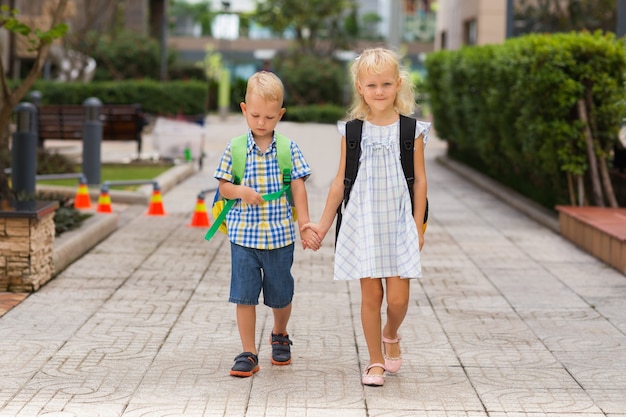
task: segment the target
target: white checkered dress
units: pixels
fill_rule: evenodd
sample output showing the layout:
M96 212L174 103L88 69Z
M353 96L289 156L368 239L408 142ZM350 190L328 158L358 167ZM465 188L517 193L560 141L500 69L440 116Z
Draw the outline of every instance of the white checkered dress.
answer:
M365 277L378 278L398 276L405 278L417 278L422 277L418 235L412 213L412 207L408 190L400 161L399 134L399 122L386 126L377 126L365 121L363 127L359 173L352 188L349 202L344 211L340 230L336 245L334 275L334 280L351 280ZM424 134L424 147L428 139L430 124L417 121L415 137ZM341 134L345 137L345 122L339 122L338 127Z

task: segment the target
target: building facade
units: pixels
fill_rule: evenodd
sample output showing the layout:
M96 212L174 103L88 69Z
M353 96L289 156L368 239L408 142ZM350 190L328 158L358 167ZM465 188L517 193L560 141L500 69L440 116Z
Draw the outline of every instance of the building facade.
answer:
M502 43L506 37L507 0L438 0L438 5L436 19L436 29L434 45L435 50L448 49L458 49L465 45L478 45Z

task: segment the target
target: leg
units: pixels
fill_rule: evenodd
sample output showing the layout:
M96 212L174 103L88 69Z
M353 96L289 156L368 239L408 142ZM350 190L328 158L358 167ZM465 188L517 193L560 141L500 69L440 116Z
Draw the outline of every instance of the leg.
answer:
M398 340L398 330L402 323L406 315L408 309L410 286L410 280L397 277L386 278L387 314L387 321L383 329L383 340ZM401 353L399 340L394 343L384 342L384 352L387 359L387 366L391 372L397 372L402 364L401 359Z
M273 308L272 310L274 319L274 323L272 333L277 334L287 334L287 325L291 314L292 306L291 302L289 305L283 308Z
M383 334L386 338L393 339L397 338L397 333L406 315L408 309L410 288L410 280L397 277L386 278L387 317L387 321L383 330ZM399 353L397 344L386 346L388 355L395 358Z
M360 281L362 301L361 302L361 320L370 358L370 364L377 363L384 363L384 358L381 345L381 309L384 293L381 279L362 278ZM382 375L384 370L378 367L374 367L369 372L370 375Z
M284 365L289 365L291 362L291 356L290 347L292 343L287 332L287 324L291 313L292 305L291 303L283 308L273 308L274 324L270 338L270 342L272 347L272 355L271 360L272 364L281 366Z
M249 352L257 354L255 339L256 310L256 306L252 305L237 304L236 310L237 324L244 353L245 352Z
M263 263L264 276L263 281L263 291L265 304L272 308L274 322L269 340L272 347L271 363L275 365L289 365L291 361L291 353L290 348L292 344L287 331L287 326L291 314L294 289L294 279L290 272L293 261L294 244L286 247L264 252Z

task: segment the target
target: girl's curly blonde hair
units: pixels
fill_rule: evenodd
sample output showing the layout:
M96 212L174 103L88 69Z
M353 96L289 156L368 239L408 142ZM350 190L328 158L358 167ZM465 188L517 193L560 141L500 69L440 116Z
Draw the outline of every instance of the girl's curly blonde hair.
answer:
M361 75L368 74L379 74L390 68L402 81L397 95L394 102L394 106L397 112L404 115L410 115L414 113L415 109L415 89L409 78L409 72L400 66L400 61L398 55L393 51L383 48L371 48L363 51L360 56L356 58L350 69L353 82L353 99L352 104L349 109L349 117L363 120L367 118L370 110L368 105L358 91L356 85Z

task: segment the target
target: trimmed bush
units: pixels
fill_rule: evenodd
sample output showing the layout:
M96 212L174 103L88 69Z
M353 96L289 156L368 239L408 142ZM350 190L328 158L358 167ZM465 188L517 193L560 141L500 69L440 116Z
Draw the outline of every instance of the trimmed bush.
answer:
M80 83L64 83L40 81L36 82L33 89L42 92L42 104L82 104L88 97L96 97L106 104L127 104L140 103L146 112L156 114L174 115L179 113L188 114L205 114L208 94L208 86L206 82L196 80L161 82L149 80L130 80L128 81L115 81Z
M297 122L305 122L318 123L333 124L338 121L346 118L346 110L342 107L334 105L310 105L306 106L289 106L282 120Z
M576 32L550 35L531 35L511 39L503 44L464 48L456 51L443 51L430 54L426 62L428 76L425 84L434 118L435 127L439 137L448 141L450 155L467 163L551 208L556 204L569 204L567 176L584 175L589 169L585 141L585 126L578 113L579 99L585 102L597 158L604 163L617 138L617 132L623 118L626 99L624 80L626 68L626 50L623 43L610 34Z

